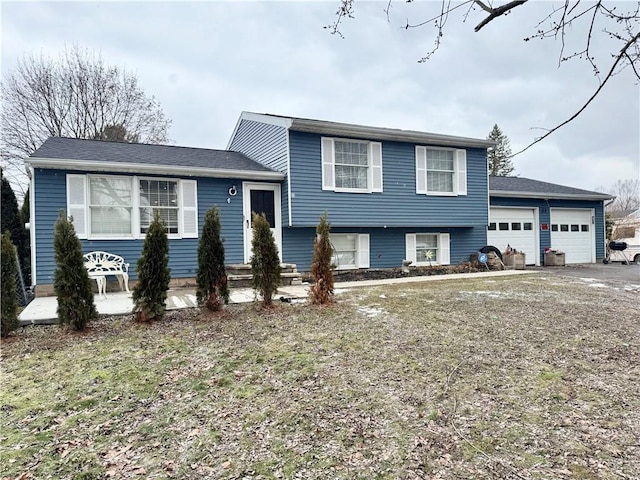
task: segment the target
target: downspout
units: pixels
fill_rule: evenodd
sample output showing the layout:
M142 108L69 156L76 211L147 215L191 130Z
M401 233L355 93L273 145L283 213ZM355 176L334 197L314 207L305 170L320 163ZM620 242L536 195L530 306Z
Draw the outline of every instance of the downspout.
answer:
M29 192L29 213L30 217L29 226L30 243L31 265L31 288L35 290L37 273L36 266L36 229L35 206L35 169L29 164L30 185Z

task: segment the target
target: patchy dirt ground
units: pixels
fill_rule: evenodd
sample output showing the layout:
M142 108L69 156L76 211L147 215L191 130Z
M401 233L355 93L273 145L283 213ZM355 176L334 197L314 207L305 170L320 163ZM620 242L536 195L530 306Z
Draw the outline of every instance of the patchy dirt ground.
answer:
M2 344L0 407L1 478L195 478L584 479L640 479L640 334L637 291L594 287L578 279L540 275L433 282L350 290L329 308L287 303L266 311L251 305L234 306L217 316L184 309L153 325L135 325L126 318L102 318L87 333L75 334L53 327L27 328Z
M373 280L390 279L412 277L444 275L454 273L466 273L482 271L480 267L477 263L466 262L457 265L449 266L438 266L410 267L407 272L403 272L401 268L373 269L334 270L334 280L337 282L344 282L368 280ZM313 280L309 272L303 273L303 280L307 282L312 282ZM482 265L482 269L487 268Z

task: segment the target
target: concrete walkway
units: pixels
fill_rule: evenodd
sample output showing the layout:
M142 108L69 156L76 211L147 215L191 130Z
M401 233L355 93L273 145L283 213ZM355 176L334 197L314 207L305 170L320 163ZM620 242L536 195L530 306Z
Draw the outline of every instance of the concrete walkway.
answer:
M347 289L362 287L371 287L389 284L416 283L447 280L468 279L484 277L530 274L539 272L528 270L504 270L473 273L410 277L391 279L339 282L333 285L337 294ZM56 296L50 297L39 297L35 299L20 313L19 318L21 325L40 324L52 324L57 323L57 301ZM108 292L105 299L95 295L95 302L99 315L126 315L132 313L133 305L131 293L123 292ZM166 302L167 310L190 308L195 308L197 304L195 290L191 289L168 290L168 297ZM278 299L282 297L293 300L307 299L308 293L308 285L301 285L280 287L274 297ZM255 301L255 295L253 290L248 288L232 289L230 296L230 303L247 303Z

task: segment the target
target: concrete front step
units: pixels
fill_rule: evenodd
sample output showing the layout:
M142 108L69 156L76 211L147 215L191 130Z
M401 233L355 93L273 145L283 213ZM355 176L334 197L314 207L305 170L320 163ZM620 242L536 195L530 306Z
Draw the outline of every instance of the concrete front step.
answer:
M225 266L228 282L230 288L248 288L252 287L252 281L253 277L251 271L251 265L245 264L234 264ZM294 264L281 264L281 286L302 285L302 279L300 274L297 270L297 266Z

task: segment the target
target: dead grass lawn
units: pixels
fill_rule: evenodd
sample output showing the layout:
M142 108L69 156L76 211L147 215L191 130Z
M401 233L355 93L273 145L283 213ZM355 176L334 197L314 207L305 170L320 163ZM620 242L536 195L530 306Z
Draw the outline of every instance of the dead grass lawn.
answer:
M577 280L524 276L518 277L433 282L353 290L339 295L337 304L327 308L285 303L265 312L252 305L231 306L221 315L204 314L195 310L175 312L156 324L140 327L126 318L103 318L84 335L62 331L57 327L27 328L2 344L0 407L0 477L29 479L98 478L207 478L570 479L640 479L640 332L637 293L592 288Z

